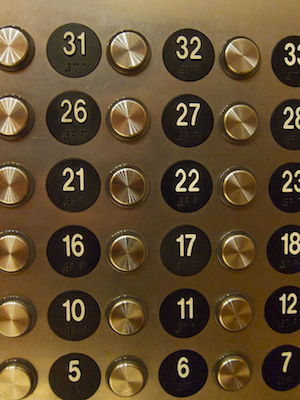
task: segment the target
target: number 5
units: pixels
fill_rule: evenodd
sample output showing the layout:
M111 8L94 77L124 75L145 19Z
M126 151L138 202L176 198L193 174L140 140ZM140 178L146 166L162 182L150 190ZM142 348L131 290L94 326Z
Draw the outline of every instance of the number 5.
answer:
M80 364L79 360L71 360L69 363L68 373L69 372L68 378L71 382L75 383L79 381L81 377L81 370L76 366Z

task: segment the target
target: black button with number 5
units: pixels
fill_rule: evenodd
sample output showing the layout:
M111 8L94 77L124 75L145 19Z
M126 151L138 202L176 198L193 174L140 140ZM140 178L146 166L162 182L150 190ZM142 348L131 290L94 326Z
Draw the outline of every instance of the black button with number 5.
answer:
M208 104L204 100L197 96L188 94L184 94L176 97L167 104L163 112L162 119L162 123L163 129L167 137L174 143L183 147L194 147L204 142L209 136L213 128L214 118L211 110Z
M49 375L49 382L52 390L60 399L77 400L85 400L91 397L97 390L100 384L101 376L100 369L94 360L84 354L76 353L72 353L63 356L56 361L51 367Z
M281 210L290 213L295 213L300 211L300 164L292 162L291 163L287 163L279 167L272 175L269 184L269 191L270 197L275 206Z
M55 97L51 102L48 108L46 118L48 128L52 135L58 140L63 143L71 145L79 145L87 142L93 138L99 130L101 121L101 115L97 103L88 95L82 92L76 91L66 91Z
M51 170L48 175L46 185L48 195L51 201L59 208L65 211L72 212L77 212L85 210L91 206L98 198L100 191L100 179L98 173L91 164L83 160L77 159L66 159L56 164Z
M209 73L214 63L214 49L209 39L202 33L193 29L183 29L173 33L165 42L163 50L163 60L166 68L174 77L183 81L196 81L201 79Z
M212 180L210 175L206 168L198 162L189 160L183 160L172 165L165 173L162 179L161 188L162 194L167 204L177 211L184 212L192 212L200 209L207 203L211 196L212 192Z
M81 77L87 75L95 69L100 61L102 51L100 42L96 34L91 29L84 25L76 23L71 23L58 27L51 35L47 44L47 53L48 59L53 68L59 73L65 76L73 78Z
M278 42L273 51L272 56L272 67L275 74L280 81L289 86L296 87L300 87L300 36L290 36L285 38Z

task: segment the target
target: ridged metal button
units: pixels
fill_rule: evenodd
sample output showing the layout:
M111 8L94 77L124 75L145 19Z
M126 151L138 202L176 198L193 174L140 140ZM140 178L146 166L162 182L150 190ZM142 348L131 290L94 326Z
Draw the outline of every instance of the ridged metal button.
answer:
M148 112L145 106L139 101L135 99L129 98L126 98L115 101L117 102L113 103L108 112L107 120L107 124L109 129L118 139L132 141L137 139L144 135L147 131L149 127L150 123L150 117Z
M129 231L124 231L116 234L112 239L109 244L108 250L109 260L113 267L119 271L126 272L134 271L142 265L143 265L147 257L147 248L145 240L139 235L133 232Z
M227 355L221 358L217 363L214 369L215 376L216 380L221 387L226 390L231 391L236 391L241 389L246 386L250 379L251 375L251 371L249 366L246 360L242 356L231 354L233 355Z
M248 299L245 295L232 293L227 295L219 301L219 303L216 309L216 313L217 319L221 326L227 330L231 332L237 332L242 330L246 328L250 323L252 319L253 313L250 299Z
M18 206L22 204L28 199L32 193L33 189L33 180L30 173L23 167L18 164L12 163L7 163L0 165L0 204L7 206Z
M251 39L244 37L235 37L226 42L221 52L220 62L224 70L232 77L238 79L244 79L248 78L257 72L260 62L260 54L259 50L257 46Z
M34 244L29 237L18 231L9 230L1 233L0 236L0 270L7 273L14 273L19 271L29 266L32 262L34 258L35 254Z
M107 378L109 386L114 393L120 396L125 397L129 397L133 396L142 390L146 383L147 377L147 371L146 367L142 361L134 357L126 356L118 359L111 364L108 369L107 374Z
M219 251L219 258L224 265L234 270L240 270L248 267L253 261L255 257L255 245L252 239L246 234L242 232L231 232L221 239Z
M34 115L33 110L29 103L20 97L11 95L0 98L0 134L2 138L7 139L17 139L24 136L29 132L33 125L34 119Z
M117 333L121 335L127 336L132 335L136 333L142 329L146 322L147 316L147 310L146 306L142 300L135 297L131 296L124 295L117 298L111 305L108 310L108 321L112 329Z
M241 103L236 103L238 104L233 104L227 107L222 114L222 122L223 130L227 138L232 141L236 142L243 143L251 139L256 132L258 127L258 117L256 111L252 107L247 104Z
M221 177L220 182L220 194L222 199L228 204L234 206L244 206L250 203L254 198L256 194L257 189L257 185L256 180L252 173L245 169L239 168L231 168L224 173Z
M0 365L0 394L4 399L13 400L20 400L25 398L31 394L34 390L36 386L37 380L37 375L36 371L32 365L28 362L22 359L11 359L6 361Z
M122 73L129 74L133 74L139 72L147 66L149 62L150 58L150 48L148 43L145 37L139 33L132 31L124 31L116 34L111 40L108 46L108 59L113 67L117 70Z

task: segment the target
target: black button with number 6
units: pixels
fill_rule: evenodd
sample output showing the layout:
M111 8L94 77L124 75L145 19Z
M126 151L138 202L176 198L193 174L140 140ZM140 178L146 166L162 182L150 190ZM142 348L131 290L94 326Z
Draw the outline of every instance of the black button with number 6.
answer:
M193 29L183 29L173 33L165 42L163 50L163 60L166 68L174 77L183 81L196 81L201 79L209 73L214 63L214 49L209 39L202 33Z
M198 162L189 160L183 160L172 165L165 173L162 179L161 188L162 194L167 204L177 211L184 212L192 212L200 209L207 203L211 196L212 192L212 180L210 175L206 168Z
M93 138L99 130L101 121L101 115L97 103L88 95L82 92L76 91L66 91L55 97L51 102L48 108L46 117L48 129L56 139L63 143L71 145L79 145L87 142Z
M289 86L296 87L300 87L300 36L289 36L279 41L275 47L272 54L272 67L275 74L280 81Z
M85 400L91 397L97 390L100 384L101 378L100 369L94 360L84 354L76 353L72 353L63 356L56 361L51 367L49 375L49 382L52 390L60 399L77 400Z
M167 104L163 112L162 119L162 123L163 129L167 137L174 143L183 147L194 147L204 142L209 136L213 128L214 118L211 110L208 104L204 100L197 96L188 94L184 94L176 97Z
M87 75L95 69L100 61L102 51L100 42L96 34L91 29L84 25L76 23L71 23L58 27L51 35L47 44L47 53L48 59L53 68L59 73L67 77L76 78Z
M65 211L72 212L77 212L85 210L91 206L98 198L100 191L100 179L98 174L94 167L86 161L78 159L66 159L56 164L51 170L48 175L46 185L48 195L51 201L59 208Z

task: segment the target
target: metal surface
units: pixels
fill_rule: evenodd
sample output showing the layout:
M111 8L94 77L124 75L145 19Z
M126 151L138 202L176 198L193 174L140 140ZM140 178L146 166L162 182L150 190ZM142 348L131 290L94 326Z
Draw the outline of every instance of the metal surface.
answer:
M0 207L1 231L11 229L22 230L32 238L36 247L36 258L31 267L19 274L2 274L0 281L1 296L22 293L33 302L37 310L37 323L29 334L16 339L0 337L1 359L21 357L30 361L38 371L38 385L29 400L58 400L50 387L48 379L50 369L57 359L68 353L81 353L93 358L100 367L102 378L99 389L90 399L115 400L119 398L111 390L103 377L112 360L126 354L138 356L148 367L148 379L144 388L135 396L134 400L171 399L158 382L159 366L169 354L182 349L197 351L206 361L209 373L203 389L188 399L225 400L294 400L299 398L299 387L285 392L274 391L264 383L261 371L263 360L273 348L287 343L299 347L299 332L282 335L271 330L264 318L265 303L270 294L283 285L299 285L299 274L283 275L272 269L267 259L266 248L269 238L280 226L299 224L299 215L284 213L273 206L268 193L268 181L277 167L288 162L299 162L299 153L281 148L274 140L270 131L270 118L275 107L284 100L299 97L299 89L286 86L277 79L271 68L271 51L282 38L299 31L299 0L291 0L285 4L278 0L192 1L176 2L169 0L102 1L86 0L39 2L34 0L1 1L0 26L13 24L24 27L34 39L36 50L34 59L26 69L12 73L0 71L1 95L16 93L30 101L35 111L36 122L30 133L19 141L1 141L0 162L22 162L31 172L35 181L35 193L26 204L12 209ZM50 35L60 26L70 22L79 22L91 28L100 38L103 52L99 65L89 75L76 79L62 76L53 69L47 59L46 46ZM100 129L93 139L83 145L69 146L58 141L49 132L45 121L48 105L59 94L68 90L77 90L89 94L99 105L102 117ZM55 164L67 158L80 158L92 164L99 174L102 186L99 197L93 206L83 212L71 213L58 209L49 199L45 187L48 173ZM54 232L67 225L85 226L97 236L102 250L99 264L89 275L74 279L61 276L51 268L46 255L47 243ZM175 145L165 136L161 124L162 111L170 100L184 92L202 97L211 107L215 122L212 133L204 143L191 149ZM209 38L215 50L215 62L209 74L197 82L185 82L175 79L165 68L162 59L162 49L167 38L174 32L189 27L201 31ZM193 213L180 213L170 208L163 199L160 188L162 176L171 165L183 159L194 160L205 166L211 175L213 183L212 195L205 207ZM95 298L101 310L102 318L97 331L89 338L76 342L61 339L52 332L47 321L47 312L53 298L68 290L83 290ZM205 232L213 247L208 265L200 273L189 277L180 277L169 272L162 264L159 251L161 242L168 231L179 225L195 225ZM158 311L164 299L172 292L182 288L189 288L202 292L209 304L211 312L207 326L196 336L185 339L173 337L161 327ZM106 45L117 31L131 29L142 33L150 43L152 54L148 67L139 74L128 76L116 72L109 63L105 53ZM151 125L147 134L139 141L127 143L116 139L107 128L104 117L112 101L125 96L137 98L146 105L151 115ZM107 196L105 183L110 171L124 163L135 165L148 174L151 186L148 198L136 208L117 207ZM104 249L114 233L127 228L140 232L149 244L148 262L130 275L119 273L108 265ZM259 46L261 57L260 69L251 78L244 80L233 79L223 71L217 56L225 42L239 34L250 38ZM125 293L132 293L143 298L149 309L147 325L135 335L124 337L113 332L103 314L114 298ZM225 139L218 125L219 117L226 106L237 101L246 102L255 108L260 122L256 136L245 145L237 146ZM228 207L220 200L217 187L218 177L231 166L240 166L250 170L256 178L258 187L255 200L243 208ZM249 232L256 245L256 257L250 267L240 271L227 270L219 263L216 250L220 238L233 229ZM213 310L221 297L235 291L245 293L253 300L255 311L251 324L241 332L227 332L215 322ZM251 360L252 377L243 390L227 392L214 382L212 375L213 365L220 355L233 350L245 353Z
M116 300L110 308L108 317L111 328L118 334L128 336L136 333L141 330L145 323L146 317L144 308L141 303L141 302L134 298L128 296L125 298Z
M12 300L8 300L3 302L0 306L0 333L7 337L18 337L24 334L30 327L31 319L28 309L20 301Z
M221 299L217 309L217 316L218 320L222 327L231 332L237 332L242 330L246 328L250 323L253 315L253 311L249 300L242 295L238 294L229 294L223 299Z
M244 104L235 104L228 107L223 114L223 122L224 130L229 139L239 142L243 142L251 139L257 130L258 126L258 118L257 114L253 108L248 105Z
M9 96L0 99L0 133L5 136L10 137L16 136L22 133L28 122L29 114L28 116L28 111L24 104L18 99Z
M29 44L27 39L23 32L18 29L14 27L3 27L0 31L0 64L9 67L13 67L24 61L28 53L29 49Z
M218 369L216 375L218 383L226 390L233 391L239 390L243 388L250 380L251 372L249 366L245 360L241 356L235 355L228 355L221 359L218 365Z
M221 194L227 203L233 206L244 206L250 203L254 198L256 194L257 189L257 185L256 181L254 177L249 171L238 168L234 168L226 172L222 178L221 189Z
M255 246L252 239L244 233L238 233L232 232L227 235L222 240L220 244L220 257L224 265L234 270L238 270L246 268L252 263L255 257Z
M0 168L0 202L3 205L12 206L19 205L28 196L29 192L29 179L24 170L20 168L16 165L2 165Z

